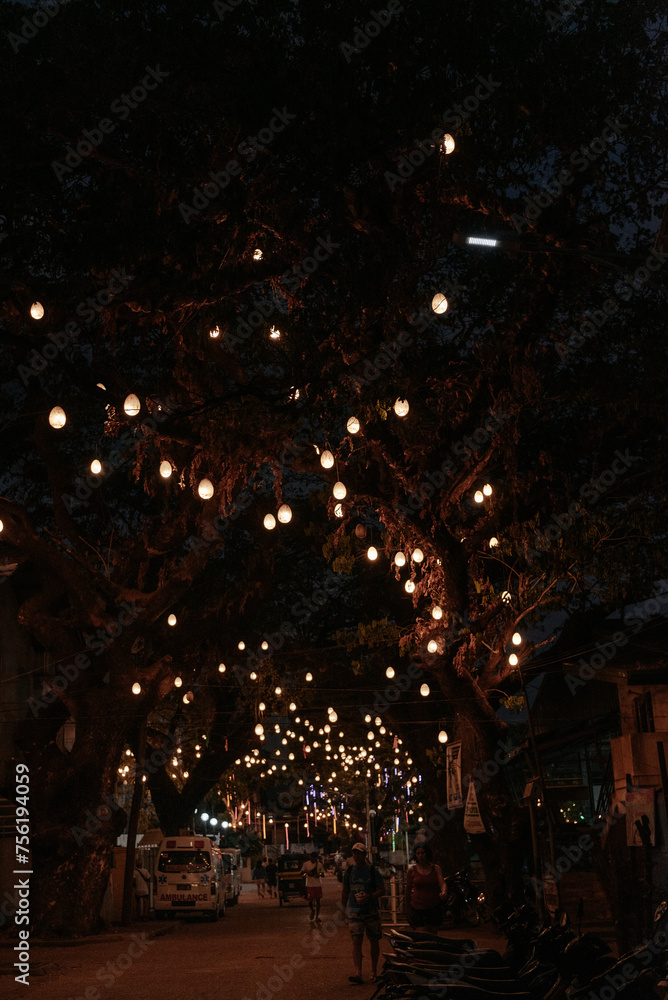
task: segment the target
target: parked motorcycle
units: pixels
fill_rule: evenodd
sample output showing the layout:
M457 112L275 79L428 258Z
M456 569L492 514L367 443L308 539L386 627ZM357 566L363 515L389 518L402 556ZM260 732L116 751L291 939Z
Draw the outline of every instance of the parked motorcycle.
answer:
M447 888L447 895L440 905L446 926L448 921L455 925L465 923L471 926L478 926L483 919L488 919L485 894L472 885L469 879L469 875L467 869L463 869L446 878Z

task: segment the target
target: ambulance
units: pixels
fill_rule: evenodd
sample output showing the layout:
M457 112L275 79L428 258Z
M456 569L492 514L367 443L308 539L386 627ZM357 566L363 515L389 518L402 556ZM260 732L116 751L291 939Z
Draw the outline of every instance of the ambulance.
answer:
M234 905L238 902L241 891L241 867L242 865L240 849L234 848L221 848L225 869L229 876L229 880L227 900L228 905Z
M168 913L183 915L189 913L198 913L213 921L225 915L230 875L225 874L222 856L219 848L209 837L192 836L167 837L161 841L155 865L154 886L154 909L156 918L161 919Z

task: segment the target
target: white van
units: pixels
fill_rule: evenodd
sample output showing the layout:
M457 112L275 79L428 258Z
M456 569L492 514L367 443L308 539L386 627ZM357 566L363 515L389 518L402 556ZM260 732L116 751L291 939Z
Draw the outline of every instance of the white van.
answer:
M241 870L242 866L240 849L236 848L220 848L223 858L223 862L226 866L229 862L229 880L227 900L228 905L234 905L238 902L241 891Z
M155 864L154 910L157 919L162 919L168 912L182 914L195 912L203 914L214 921L221 915L225 915L228 887L230 880L225 874L221 851L209 837L198 837L193 835L165 838L161 841Z

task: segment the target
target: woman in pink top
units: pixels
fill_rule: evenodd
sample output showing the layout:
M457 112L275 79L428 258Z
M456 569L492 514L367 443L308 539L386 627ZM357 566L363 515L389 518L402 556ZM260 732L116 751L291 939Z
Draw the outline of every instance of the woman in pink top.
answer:
M407 870L405 896L408 922L412 928L436 934L441 923L441 913L440 902L447 895L447 889L440 866L433 863L431 848L425 844L419 844L415 849L414 853L416 864Z

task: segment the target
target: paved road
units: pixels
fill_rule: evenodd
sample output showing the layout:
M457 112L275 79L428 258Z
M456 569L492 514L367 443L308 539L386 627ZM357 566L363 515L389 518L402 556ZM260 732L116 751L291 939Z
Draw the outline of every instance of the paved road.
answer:
M280 908L276 899L259 899L254 886L244 886L239 904L215 925L194 918L173 924L148 921L116 936L71 947L32 945L32 961L48 971L45 975L31 975L28 989L8 975L0 977L0 991L4 999L55 1000L313 1000L340 1000L347 997L368 1000L376 987L367 982L362 987L348 984L348 976L353 973L349 930L336 918L341 888L335 877L326 877L320 927L311 926L306 901L295 900ZM472 933L480 945L503 947L503 942L486 929ZM1 947L0 965L12 962L10 948ZM364 976L369 978L368 946L365 942ZM450 937L471 937L471 932L447 932ZM390 950L389 942L381 944L381 952Z

